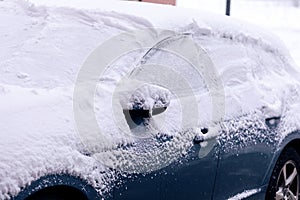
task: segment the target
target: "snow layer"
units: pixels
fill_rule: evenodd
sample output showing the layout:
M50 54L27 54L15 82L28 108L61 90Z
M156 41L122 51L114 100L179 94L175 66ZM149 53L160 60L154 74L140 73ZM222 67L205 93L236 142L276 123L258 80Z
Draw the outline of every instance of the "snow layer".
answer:
M236 18L244 20L251 23L256 24L262 27L267 28L272 32L280 37L287 46L298 66L300 65L300 40L298 36L300 32L300 25L298 21L300 14L299 7L295 7L293 4L294 0L284 1L279 1L273 0L267 1L263 0L259 1L239 0L231 4L231 18ZM207 11L216 13L221 14L225 14L226 1L220 0L209 1L203 0L177 0L177 6L181 6L195 9L196 8L203 9Z
M70 3L66 1L32 1L39 6L23 1L5 1L0 1L0 94L0 149L2 153L0 159L0 199L8 199L34 180L47 174L68 173L84 178L96 188L100 194L106 194L111 188L116 177L108 167L127 172L144 173L162 168L188 152L195 134L199 132L197 128L207 126L212 119L212 104L205 80L206 74L200 74L179 56L168 52L156 51L143 62L150 64L154 63L172 67L174 71L181 75L182 80L187 81L198 105L189 109L187 113L199 115L199 126L182 129L181 124L186 118L186 110L179 97L184 96L186 91L172 91L168 88L161 87L159 83L146 87L155 89L136 91L149 101L146 107L156 107L155 99L160 106L169 106L163 115L153 117L153 126L133 131L126 125L121 106L113 104L114 91L123 76L132 72L141 61L145 53L144 49L129 53L112 62L110 67L99 80L99 84L95 93L95 110L97 122L108 139L104 149L94 137L91 146L96 148L89 148L76 128L73 110L73 95L74 85L81 66L89 54L102 43L115 36L126 31L155 27L172 30L191 38L205 50L211 58L224 85L225 97L225 119L230 119L255 110L271 115L283 109L279 102L286 96L293 94L292 102L298 102L298 72L291 66L289 54L277 39L265 32L237 21L229 22L224 17L166 6L128 2L110 2L110 4L94 0L92 4L80 1ZM206 134L206 139L214 141L219 130ZM211 147L210 143L203 147L201 156L205 156ZM82 109L92 107L87 103L82 105ZM279 87L279 92L271 88ZM295 76L290 76L291 71Z
M170 99L171 93L166 89L158 86L146 84L136 89L131 93L127 92L126 90L121 98L121 94L119 98L121 102L122 104L123 102L123 109L134 110L150 110L151 113L154 108L161 108L168 107L170 103Z

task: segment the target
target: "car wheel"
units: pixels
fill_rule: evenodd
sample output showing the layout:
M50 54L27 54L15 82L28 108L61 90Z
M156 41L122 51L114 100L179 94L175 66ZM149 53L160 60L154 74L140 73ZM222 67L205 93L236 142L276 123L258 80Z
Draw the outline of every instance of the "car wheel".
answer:
M66 200L66 199L60 196L56 195L51 195L51 194L49 195L41 195L28 198L25 200Z
M299 184L300 162L300 158L296 150L292 148L288 148L281 154L274 168L268 188L266 199L268 200L272 199L279 200L299 200Z
M53 186L41 190L34 193L30 196L24 199L27 200L75 200L73 199L80 200L87 200L88 198L80 191L76 189L66 186Z

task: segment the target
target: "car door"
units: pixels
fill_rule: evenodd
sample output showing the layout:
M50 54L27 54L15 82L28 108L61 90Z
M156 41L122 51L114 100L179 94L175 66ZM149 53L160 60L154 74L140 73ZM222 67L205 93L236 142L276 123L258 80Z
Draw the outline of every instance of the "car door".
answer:
M266 175L272 168L270 163L274 163L273 157L275 152L277 151L276 147L285 126L284 124L288 103L292 98L294 89L297 83L291 73L297 75L297 72L288 72L293 69L286 63L282 57L271 51L269 51L258 45L251 45L234 41L225 43L221 45L210 46L210 50L215 53L212 58L223 72L222 77L225 89L227 102L227 112L231 117L223 121L224 127L222 134L219 137L220 148L218 173L216 180L214 199L236 199L242 196L246 197L251 196L251 199L258 199L258 197L253 196L264 190L264 187L268 182ZM230 50L225 59L223 55Z
M184 156L165 168L145 174L138 174L123 178L121 180L119 184L114 191L113 195L113 199L143 199L147 200L160 199L158 200L167 199L211 199L213 193L218 161L216 145L209 154L203 157L199 157L199 152L201 148L200 144L194 144L189 151L187 155Z
M138 67L135 71L131 73L131 78L140 81L144 81L164 88L170 92L170 102L164 112L155 113L154 108L151 115L143 116L155 127L151 138L139 140L140 148L150 152L149 157L155 153L157 159L149 158L160 164L148 163L149 167L155 165L149 172L135 175L126 180L114 193L115 199L204 199L209 199L212 197L218 161L218 147L216 139L219 131L218 123L216 123L222 112L222 91L219 94L219 99L214 99L214 95L217 89L222 90L222 88L218 88L218 84L213 85L209 82L216 77L213 65L205 51L197 44L193 40L193 36L182 36L176 37L168 38L149 50L143 58L143 65ZM146 87L137 91L144 93L150 94L144 91L154 91ZM219 109L213 108L215 102L218 102ZM142 129L136 129L138 134ZM152 97L156 95L160 98L158 94L150 95ZM213 117L215 123L211 122ZM198 69L196 65L201 65ZM130 123L128 127L133 127Z
M217 149L215 146L209 154L203 157L199 157L199 153L201 150L200 144L195 144L190 150L188 156L181 161L170 166L166 168L167 173L163 178L163 189L166 199L211 199L214 189L214 184L217 168L218 159L217 154Z

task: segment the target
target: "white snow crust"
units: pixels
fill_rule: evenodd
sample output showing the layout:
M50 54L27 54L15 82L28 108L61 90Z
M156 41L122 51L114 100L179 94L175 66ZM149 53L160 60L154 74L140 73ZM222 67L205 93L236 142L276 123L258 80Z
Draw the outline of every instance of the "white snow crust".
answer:
M182 131L180 126L182 113L181 106L176 95L165 88L155 85L147 85L136 92L128 102L130 108L139 101L143 100L142 108L169 107L162 116L154 117L153 127L147 127L141 131L157 130L158 134L146 140L137 139L126 133L130 131L123 118L122 105L113 112L112 101L115 89L122 76L131 72L146 51L132 52L111 64L111 70L104 73L96 90L95 101L95 110L97 121L103 132L107 133L108 145L105 151L88 152L86 145L81 142L81 138L76 129L73 110L73 91L77 75L86 58L98 45L123 32L151 27L167 29L181 33L189 33L196 43L206 50L215 66L224 86L225 98L225 120L255 111L261 115L275 115L280 111L286 111L289 127L296 129L296 119L292 117L293 110L300 110L299 102L299 91L298 72L291 60L289 53L278 39L257 27L237 21L228 22L227 18L202 12L168 6L111 1L72 1L2 0L0 4L0 149L0 199L7 199L18 194L20 190L38 178L48 174L67 173L84 178L102 194L108 193L115 178L114 173L106 166L129 172L142 173L156 170L170 164L189 150L197 128L206 126L211 119L212 107L207 88L202 78L177 56L158 51L146 62L158 63L172 66L175 71L179 71L183 78L189 82L198 102L199 118L199 127L191 127ZM124 122L124 131L115 125L116 119ZM292 102L293 108L286 108L281 102ZM215 139L217 131L204 137ZM255 192L251 190L247 194Z

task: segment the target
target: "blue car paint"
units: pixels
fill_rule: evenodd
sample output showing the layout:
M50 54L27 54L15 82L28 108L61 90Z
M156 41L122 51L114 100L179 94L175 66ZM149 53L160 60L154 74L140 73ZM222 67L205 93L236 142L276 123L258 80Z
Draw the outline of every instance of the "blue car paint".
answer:
M141 198L145 200L156 199L160 200L173 199L217 199L215 200L227 199L246 190L257 189L260 191L244 199L265 199L265 195L270 177L273 169L283 149L292 141L299 139L299 132L296 131L287 135L283 141L277 144L258 143L224 152L220 144L215 146L213 149L205 158L199 159L198 153L201 149L200 145L194 144L187 155L183 156L180 160L163 169L147 174L138 174L126 176L120 176L117 183L110 193L103 197L105 199L123 200L128 199L132 200ZM65 174L66 175L49 175L39 179L26 188L21 191L18 196L13 199L18 200L22 200L39 190L50 186L67 185L75 188L81 191L90 199L103 199L90 184L88 184L82 179Z
M145 199L145 200L156 199L162 200L169 199L193 199L196 197L199 199L210 199L212 198L217 169L218 160L217 157L217 148L213 148L213 151L203 159L199 159L198 153L201 148L199 144L194 144L187 156L184 156L178 161L163 169L146 175L137 175L134 177L127 178L120 180L122 183L119 187L115 188L113 194L115 200L128 199L132 200Z
M253 130L259 138L264 134L266 138L261 138L253 142L252 140L245 144L238 144L227 151L223 151L224 146L220 145L219 163L217 168L207 163L201 162L203 165L199 164L193 165L193 162L197 163L197 159L192 160L188 159L184 162L180 161L164 169L165 173L160 174L161 181L156 180L157 184L155 189L152 187L156 184L143 184L142 179L139 179L139 185L135 185L134 181L131 182L130 192L126 185L126 189L122 191L123 195L132 193L124 199L136 199L134 195L138 193L139 188L148 187L150 193L142 193L137 199L141 198L152 199L151 196L155 193L159 199L193 199L197 198L202 199L227 199L237 194L242 193L246 190L256 189L258 192L244 199L265 199L268 184L274 167L283 149L292 141L299 138L299 132L290 133L283 141L279 143L281 135L281 132L275 126L262 128L256 125L257 130ZM197 178L202 177L198 175L207 171L209 167L217 171L215 186L212 188L205 187L213 185L209 181L211 176L207 172L197 183ZM200 149L195 150L194 146L188 157L193 158L193 153L198 152ZM206 169L200 168L204 166L208 167ZM276 137L276 141L271 139ZM158 184L161 187L159 191ZM214 193L212 198L210 194ZM118 199L123 199L120 196ZM209 160L212 158L208 156Z

